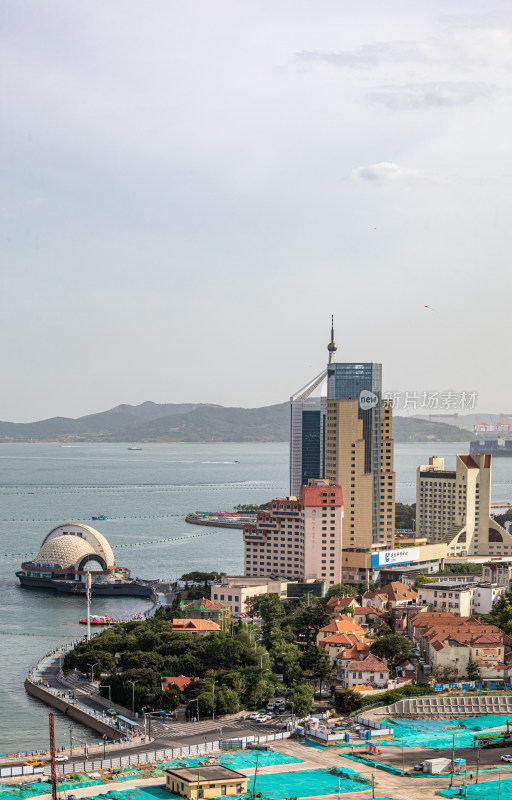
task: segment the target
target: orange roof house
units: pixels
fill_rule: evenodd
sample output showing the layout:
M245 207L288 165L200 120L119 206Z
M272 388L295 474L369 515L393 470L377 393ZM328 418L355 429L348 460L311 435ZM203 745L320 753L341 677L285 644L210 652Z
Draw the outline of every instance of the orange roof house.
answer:
M363 603L366 605L373 605L380 607L381 601L383 608L393 609L398 606L405 605L416 601L418 597L417 593L404 584L398 581L394 581L377 590L379 592L367 592L363 597Z
M191 682L198 679L194 677L188 677L181 675L177 677L161 677L161 687L162 691L167 691L170 685L175 685L179 688L180 692Z
M172 632L182 631L196 633L199 635L204 635L215 632L220 632L221 630L220 626L216 623L208 619L204 619L174 618L172 624Z
M328 601L326 605L328 613L333 614L337 614L341 613L344 609L349 608L355 608L358 604L356 599L352 597L338 597L332 596Z
M330 623L319 630L317 643L331 634L340 633L355 633L364 636L365 634L364 630L359 623L355 621L351 615L342 615L334 618Z
M370 684L381 687L387 687L389 678L389 669L384 661L373 655L370 654L362 660L356 660L345 662L339 669L338 674L342 681L345 688L351 688L362 681L366 684Z

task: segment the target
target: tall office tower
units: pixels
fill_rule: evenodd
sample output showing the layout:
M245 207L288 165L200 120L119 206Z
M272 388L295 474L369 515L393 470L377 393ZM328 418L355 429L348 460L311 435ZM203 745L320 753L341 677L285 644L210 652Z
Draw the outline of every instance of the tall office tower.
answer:
M272 500L270 512L259 512L256 524L244 526L245 575L249 577L262 576L276 576L296 580L320 579L331 585L341 582L343 497L341 487L329 485L328 480L309 480L308 486L301 486L299 496Z
M381 545L392 546L394 535L395 505L395 476L393 468L392 412L389 404L382 400L382 368L380 364L370 363L360 364L342 363L328 366L327 407L326 478L343 487L345 502L345 526L344 549L358 551Z
M491 456L484 454L467 455L457 455L455 471L444 469L444 458L435 457L429 458L429 464L418 467L417 474L416 507L416 528L418 537L425 537L431 542L444 542L447 546L447 556L482 555L512 555L512 536L491 517Z

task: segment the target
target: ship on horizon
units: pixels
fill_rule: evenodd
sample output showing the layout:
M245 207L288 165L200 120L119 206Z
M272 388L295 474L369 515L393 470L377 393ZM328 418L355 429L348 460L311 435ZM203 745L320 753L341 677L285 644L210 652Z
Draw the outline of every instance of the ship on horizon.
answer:
M499 457L512 457L512 439L504 439L502 436L494 439L488 439L482 442L477 440L470 443L470 454L488 454Z

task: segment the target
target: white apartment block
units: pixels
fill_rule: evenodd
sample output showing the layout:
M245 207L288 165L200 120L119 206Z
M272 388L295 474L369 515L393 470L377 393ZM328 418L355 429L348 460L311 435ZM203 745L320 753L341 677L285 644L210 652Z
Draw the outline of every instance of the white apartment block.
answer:
M293 581L322 580L329 586L341 581L342 559L342 531L343 503L341 487L331 485L325 479L315 479L300 488L299 498L291 497L273 500L269 512L259 513L256 524L244 526L244 570L247 577L268 577L285 579Z
M510 590L512 579L512 561L503 560L484 563L482 566L482 576L483 580L505 587L506 591Z
M250 597L268 594L277 594L282 600L286 600L291 586L297 586L296 582L292 581L257 578L252 578L245 576L223 576L221 583L212 584L210 599L215 602L222 602L230 605L231 614L247 614L246 602ZM312 588L312 593L316 593ZM313 583L313 581L306 582Z
M474 614L485 614L490 613L496 601L505 591L505 587L486 583L470 584L462 584L455 581L451 584L446 582L429 584L425 584L418 589L418 602L429 606L429 611L450 612L457 616L468 617Z
M416 535L429 541L447 543L447 556L488 555L512 555L512 536L490 516L491 490L491 455L456 455L456 470L445 470L443 458L435 457L429 458L429 464L420 466L417 471L416 510Z

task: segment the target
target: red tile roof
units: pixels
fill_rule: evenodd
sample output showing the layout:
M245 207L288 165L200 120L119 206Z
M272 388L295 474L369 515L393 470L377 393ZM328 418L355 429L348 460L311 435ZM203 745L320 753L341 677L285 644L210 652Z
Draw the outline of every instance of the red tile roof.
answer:
M220 626L216 623L210 620L196 619L188 619L174 618L172 625L172 630L175 631L183 630L192 632L197 631L206 631L217 632L221 630Z
M379 590L379 594L384 594L388 600L394 602L406 600L417 600L418 594L403 583L396 581L397 582L392 582L386 585Z
M198 680L194 677L188 677L181 675L177 677L161 677L161 685L162 691L168 690L171 684L178 686L181 692L191 681Z
M364 659L351 661L347 664L346 669L354 671L389 672L389 670L385 663L380 659L372 654L370 654Z
M342 615L335 618L327 625L320 629L320 632L327 633L358 633L364 636L364 630L357 621L355 621L351 615Z
M331 597L327 603L327 606L331 608L339 607L343 609L344 608L352 606L356 602L355 598L351 597Z

